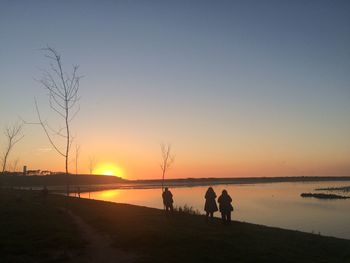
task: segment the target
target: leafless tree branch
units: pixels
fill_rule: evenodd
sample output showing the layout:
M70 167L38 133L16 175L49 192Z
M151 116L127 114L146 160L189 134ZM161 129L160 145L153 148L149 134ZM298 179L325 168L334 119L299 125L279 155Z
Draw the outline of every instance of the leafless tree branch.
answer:
M90 156L89 159L89 171L91 176L93 172L93 171L95 168L96 163L96 159L95 156Z
M17 172L18 162L19 164L19 158L17 158L13 160L11 165L10 166L10 170L13 172Z
M162 191L163 193L165 175L167 171L171 166L173 163L175 159L175 156L171 154L171 145L162 143L160 146L161 148L162 161L160 165L160 167L162 171Z
M42 121L39 109L37 103L36 99L35 101L35 105L38 118L39 122L35 124L37 124L41 125L49 141L52 146L56 151L57 153L66 158L68 157L59 149L58 148L51 137L51 135L50 135L44 122Z
M77 176L78 174L78 161L80 154L80 148L81 148L79 144L76 144L75 147L75 171Z
M65 158L65 166L66 174L69 175L69 161L70 151L74 139L71 133L70 123L79 111L80 107L77 103L79 99L78 95L79 93L80 80L81 76L78 75L78 66L74 66L70 74L66 73L63 68L62 60L60 54L50 46L40 49L45 52L45 57L50 60L49 66L49 70L42 70L42 76L39 82L47 92L50 108L59 116L63 118L64 122L63 128L55 130L42 120L37 102L35 100L35 105L39 122L33 124L40 124L44 131L50 143L57 153ZM65 139L65 150L60 150L57 143L48 131L49 129L53 134ZM69 187L67 183L67 195ZM74 114L70 114L72 110Z
M2 173L4 173L6 169L8 158L13 148L24 136L22 133L23 128L23 124L22 122L18 122L14 124L14 125L6 127L4 131L4 134L6 138L7 142L5 148L5 150L2 157Z

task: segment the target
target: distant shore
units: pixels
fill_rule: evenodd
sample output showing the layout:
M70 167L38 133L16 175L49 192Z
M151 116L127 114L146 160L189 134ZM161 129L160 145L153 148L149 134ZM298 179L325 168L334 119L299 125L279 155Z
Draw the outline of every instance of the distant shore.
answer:
M308 182L319 182L342 181L350 183L350 177L345 176L343 177L265 177L243 178L196 178L174 179L168 179L164 181L164 186L175 188L178 187L211 186L214 185L255 184L275 183ZM148 189L161 188L163 183L162 180L130 180L125 182L114 185L91 185L93 186L80 185L80 192L89 192L98 191L112 189Z
M349 199L350 197L348 196L339 195L335 194L315 193L302 193L300 196L304 198L308 198L312 197L314 198L330 200L337 199Z
M0 176L0 186L7 188L12 188L39 189L45 186L47 186L50 190L58 192L65 192L67 182L69 183L71 192L89 192L113 189L143 189L160 188L163 184L169 187L182 187L203 186L225 184L253 184L293 182L316 182L339 181L350 182L350 176L299 176L277 177L251 177L229 178L196 178L166 179L163 183L160 179L142 180L129 180L118 177L99 175L71 175L67 176L63 174L57 175L35 176Z
M174 187L179 186L215 185L220 184L247 184L270 183L293 182L312 182L335 181L350 181L350 176L289 176L284 177L243 177L221 178L216 178L212 177L208 178L195 178L173 179L169 179L164 181L165 185ZM162 180L137 180L133 181L136 184L147 184L157 186L162 186Z

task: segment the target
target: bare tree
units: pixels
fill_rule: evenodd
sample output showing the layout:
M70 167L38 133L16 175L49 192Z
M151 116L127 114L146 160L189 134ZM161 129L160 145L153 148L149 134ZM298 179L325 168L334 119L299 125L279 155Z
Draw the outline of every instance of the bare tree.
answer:
M171 145L162 143L160 146L161 148L162 159L162 163L160 165L162 172L162 193L164 188L164 183L165 175L167 171L173 163L175 158L175 156L171 154Z
M11 165L10 168L12 172L17 172L17 168L20 160L18 159L20 158L17 158L13 160Z
M4 173L6 169L7 165L8 158L13 148L24 136L22 133L23 125L22 123L15 123L14 125L6 127L4 131L4 132L7 142L5 146L5 150L1 159L2 159L2 173Z
M80 109L78 103L79 97L78 95L81 76L78 75L78 66L74 65L70 74L66 73L64 70L60 54L54 49L49 46L41 50L46 51L45 55L50 61L50 66L49 70L43 70L42 78L39 81L48 93L50 108L62 119L63 127L58 129L54 129L49 126L47 122L42 120L38 105L35 100L35 104L39 123L43 129L50 143L57 153L65 158L65 171L68 181L69 169L69 158L70 150L73 140L71 133L71 128L70 124L72 120L76 115ZM56 135L65 141L64 146L60 148ZM67 180L67 196L69 193L69 185Z
M76 144L75 147L76 145L75 150L75 170L77 176L78 174L78 161L80 153L80 145Z
M96 160L95 156L90 156L89 159L89 172L91 176L93 172L93 171L95 168L96 164Z
M92 175L94 168L95 170L96 162L96 157L94 156L90 156L89 159L89 171L90 175ZM91 191L91 183L89 183L89 200L91 196L90 197Z

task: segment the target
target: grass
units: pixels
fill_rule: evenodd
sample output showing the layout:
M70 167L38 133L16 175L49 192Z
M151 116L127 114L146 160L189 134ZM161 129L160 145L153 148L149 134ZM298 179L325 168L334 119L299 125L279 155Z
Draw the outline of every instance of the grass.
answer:
M177 213L172 217L166 217L161 210L122 204L117 204L99 201L74 199L70 204L72 211L82 217L91 225L103 232L111 235L115 247L134 252L142 256L139 262L263 262L350 262L350 241L293 231L279 229L235 221L229 226L222 225L219 220L215 220L213 224L207 224L204 216L181 213Z
M175 211L181 214L181 213L191 215L199 215L201 214L199 210L194 209L193 207L186 204L183 206L176 206L174 207L174 211Z
M5 190L0 190L0 256L1 254L0 262L14 262L19 263L23 262L27 263L36 262L65 262L81 253L84 243L76 227L72 222L69 216L58 206L52 206L49 202L43 203L41 198L35 193Z
M69 199L69 209L101 233L106 233L111 237L114 247L139 255L138 262L258 262L350 262L350 240L345 240L245 223L235 221L229 226L222 225L216 218L213 223L207 224L204 216L176 212L173 217L166 217L161 210L130 205L74 198ZM70 254L72 259L78 258L84 246L84 242L76 228L69 218L60 208L64 203L64 198L60 196L49 196L45 205L31 197L28 193L24 193L22 201L18 201L13 194L2 192L0 202L1 211L0 226L0 246L1 262L68 262L66 253Z

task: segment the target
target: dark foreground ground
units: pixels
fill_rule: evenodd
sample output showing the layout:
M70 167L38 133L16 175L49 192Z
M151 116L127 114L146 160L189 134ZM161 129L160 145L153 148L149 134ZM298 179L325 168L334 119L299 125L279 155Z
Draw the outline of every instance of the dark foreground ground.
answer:
M21 192L12 190L0 190L0 262L84 262L90 240L86 239L73 217L78 217L98 232L109 237L112 248L136 256L127 262L285 262L350 262L350 240L345 240L274 228L233 221L231 226L222 226L218 220L208 225L203 216L178 213L170 218L165 217L161 210L123 204L119 204L74 198L69 198L68 203L63 196L50 195L45 202L36 192ZM70 212L66 213L66 206ZM117 258L112 262L119 262Z

